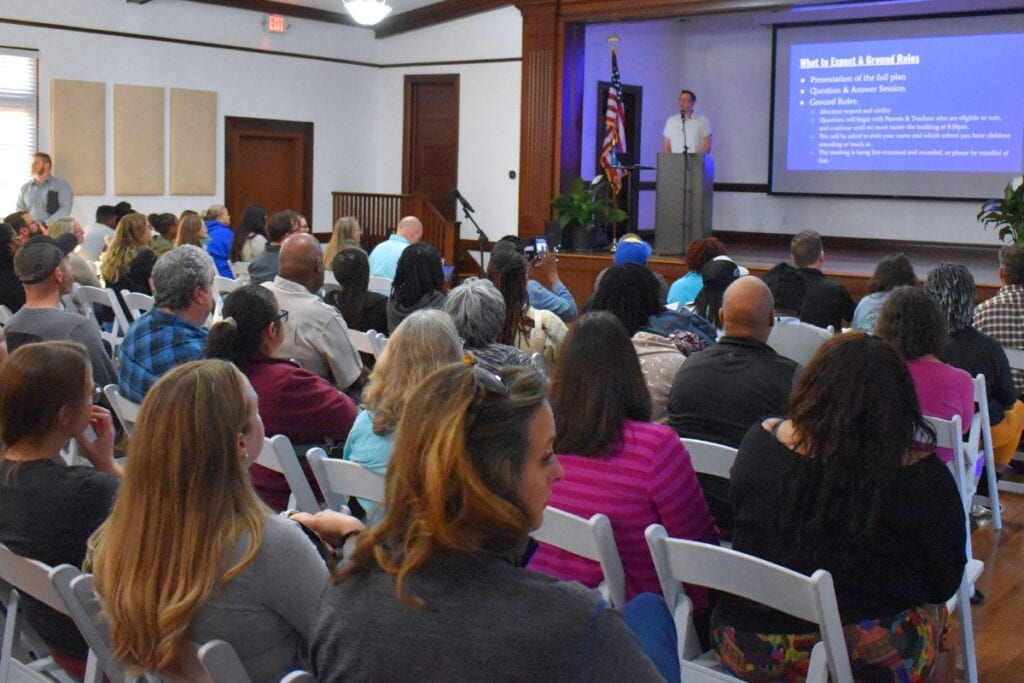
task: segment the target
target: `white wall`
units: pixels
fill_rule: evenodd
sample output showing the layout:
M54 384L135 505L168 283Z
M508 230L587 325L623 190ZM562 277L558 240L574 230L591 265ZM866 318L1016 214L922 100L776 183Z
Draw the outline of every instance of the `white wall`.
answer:
M118 83L204 89L218 91L217 194L213 196L124 197L142 212L196 210L223 199L223 116L241 116L314 122L314 173L312 225L318 230L327 230L331 219L330 192L340 190L397 193L401 188L403 73L461 73L459 189L475 200L479 220L514 225L517 212L518 183L507 179L508 169L518 170L520 62L404 68L379 68L306 59L0 23L0 44L40 50L39 147L44 150L49 146L49 86L51 79L81 79L107 82L107 193L101 197L76 197L73 214L89 223L97 206L122 199L113 195L112 85ZM375 40L369 30L291 18L287 34L270 36L262 31L259 13L194 3L153 1L141 6L118 0L77 0L73 3L5 0L0 17L324 56L378 64L433 61L518 58L521 52L521 18L517 10L501 10L383 40Z
M675 95L682 86L698 93L697 110L711 119L716 183L768 184L772 28L758 23L758 14L736 13L669 21L595 25L587 28L582 173L586 177L593 168L594 116L597 80L610 80L610 59L605 38L614 32L622 38L618 51L622 82L644 86L643 148L641 162L654 166L659 144L648 139L659 132L666 116L676 111ZM778 196L761 193L716 192L714 200L713 224L715 229L791 234L804 229L815 229L825 235L968 244L995 244L996 237L976 223L977 201L905 200ZM653 212L642 202L640 227L653 227ZM654 198L652 193L641 193L649 201ZM991 190L997 196L1002 187Z

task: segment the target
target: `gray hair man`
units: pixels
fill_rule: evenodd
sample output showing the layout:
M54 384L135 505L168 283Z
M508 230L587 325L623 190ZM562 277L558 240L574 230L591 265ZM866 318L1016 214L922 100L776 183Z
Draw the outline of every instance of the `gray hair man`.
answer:
M213 261L207 252L195 246L185 245L171 250L158 259L151 274L154 293L154 308L132 323L120 348L119 388L123 397L135 402L141 402L149 388L164 374L177 365L202 358L207 332L203 325L213 310L215 302L213 283L215 272Z

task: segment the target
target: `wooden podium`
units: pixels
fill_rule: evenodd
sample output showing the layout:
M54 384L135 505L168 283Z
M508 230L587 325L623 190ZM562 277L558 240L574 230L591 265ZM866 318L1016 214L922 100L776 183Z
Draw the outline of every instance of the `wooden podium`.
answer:
M660 255L682 255L691 240L711 236L712 226L713 172L705 167L705 154L659 153L657 157L657 180L655 234L655 252Z

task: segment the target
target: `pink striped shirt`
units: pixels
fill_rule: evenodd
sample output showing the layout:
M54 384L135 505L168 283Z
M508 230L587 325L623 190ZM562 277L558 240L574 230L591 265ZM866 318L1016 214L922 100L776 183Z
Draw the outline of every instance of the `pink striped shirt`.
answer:
M564 479L554 485L550 506L587 518L596 513L603 513L610 519L625 574L627 600L642 592L662 593L644 535L646 527L654 523L662 523L671 537L718 543L719 533L710 514L687 452L674 431L662 425L626 420L623 425L622 443L609 457L589 457L567 454L557 455L565 471ZM589 587L595 587L602 581L602 573L598 564L542 543L530 563L530 568L566 580L576 580ZM702 611L706 604L706 591L688 588L687 593L694 602L696 611Z

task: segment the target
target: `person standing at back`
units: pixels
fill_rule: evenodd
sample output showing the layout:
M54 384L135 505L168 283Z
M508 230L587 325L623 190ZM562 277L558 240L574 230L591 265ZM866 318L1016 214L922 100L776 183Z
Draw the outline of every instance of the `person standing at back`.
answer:
M831 325L836 334L842 331L843 321L852 321L855 309L854 303L850 295L841 284L824 276L822 269L825 259L825 254L820 235L812 230L805 230L794 236L791 242L791 256L794 263L800 270L805 282L806 288L804 304L801 313L801 321L824 328Z
M70 185L64 180L52 175L52 158L47 154L38 152L33 155L31 167L32 179L21 187L16 207L20 210L29 212L45 225L59 218L69 215L72 207L74 197Z

